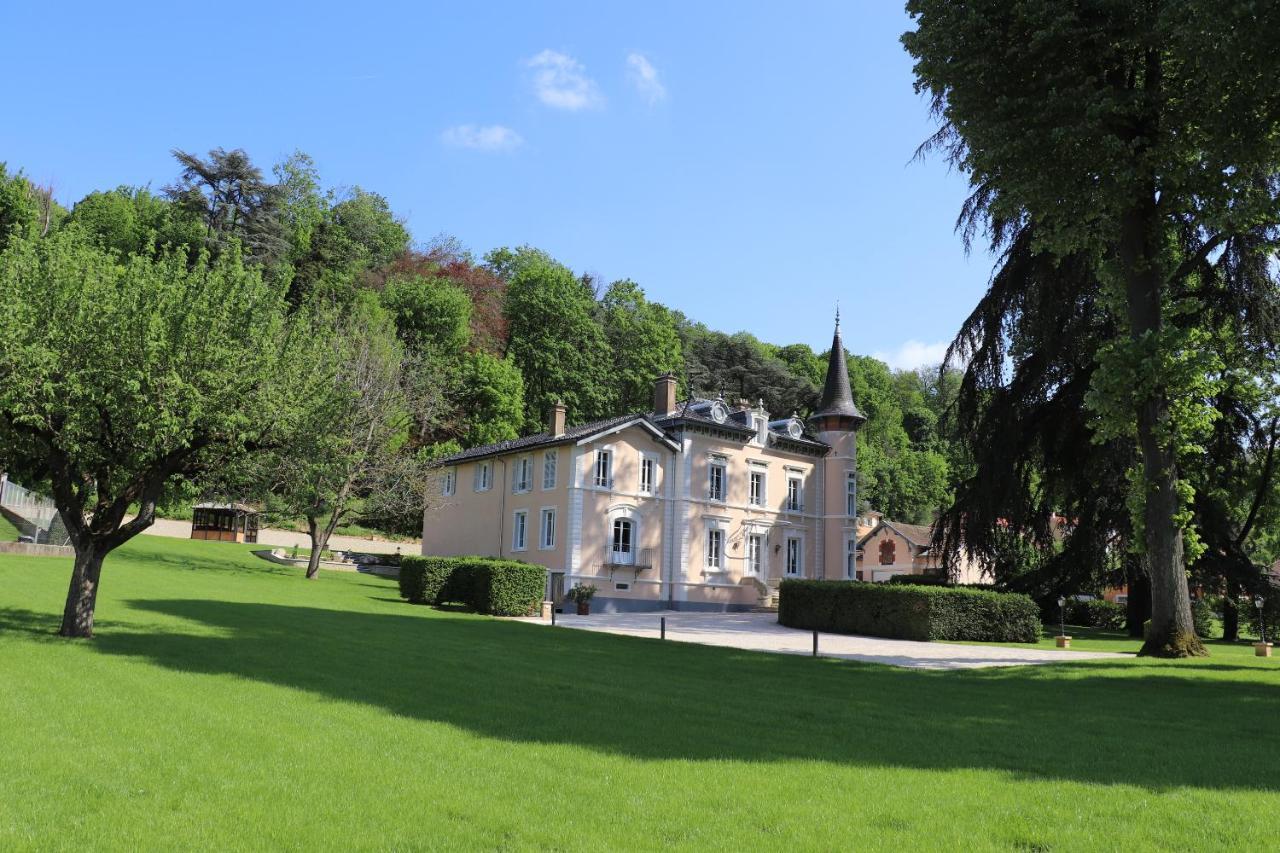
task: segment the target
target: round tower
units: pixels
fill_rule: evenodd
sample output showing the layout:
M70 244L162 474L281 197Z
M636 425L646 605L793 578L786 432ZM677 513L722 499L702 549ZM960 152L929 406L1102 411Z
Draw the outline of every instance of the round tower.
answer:
M856 432L866 419L859 411L853 401L849 382L845 350L842 343L839 314L837 310L833 340L822 395L817 409L807 420L820 440L831 447L822 463L821 505L818 541L821 552L818 556L819 577L831 580L853 578L857 529Z

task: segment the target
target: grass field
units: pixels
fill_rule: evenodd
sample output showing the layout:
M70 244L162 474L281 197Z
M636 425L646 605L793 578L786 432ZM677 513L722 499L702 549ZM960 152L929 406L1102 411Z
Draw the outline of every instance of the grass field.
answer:
M0 849L45 848L401 848L1025 849L1274 849L1280 808L1280 675L1276 661L1254 659L1247 647L1215 647L1208 661L1109 660L1026 668L939 672L738 651L543 627L402 604L391 581L329 572L316 582L248 556L246 546L143 537L106 561L96 640L68 642L54 637L70 561L0 556Z
M17 541L20 535L20 531L4 516L0 514L0 542L10 542Z

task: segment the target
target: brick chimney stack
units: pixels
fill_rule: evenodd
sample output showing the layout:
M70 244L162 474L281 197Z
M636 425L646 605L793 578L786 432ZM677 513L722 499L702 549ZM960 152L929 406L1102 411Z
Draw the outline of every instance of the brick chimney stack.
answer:
M677 380L673 373L667 373L656 378L654 386L654 414L658 417L667 417L676 411Z
M566 426L566 405L561 401L557 401L552 407L550 415L549 432L554 437L560 437L564 435Z

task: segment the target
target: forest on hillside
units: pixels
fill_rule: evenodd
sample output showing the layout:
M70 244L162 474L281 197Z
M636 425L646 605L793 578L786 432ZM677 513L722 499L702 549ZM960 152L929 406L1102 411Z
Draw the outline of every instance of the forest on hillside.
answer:
M95 191L67 206L21 174L0 166L0 242L13 228L42 234L75 228L119 260L180 249L191 254L236 252L285 290L292 309L319 305L341 313L377 313L387 322L364 325L365 334L393 334L403 347L420 403L404 451L424 458L542 430L551 403L563 398L572 423L648 408L654 376L670 371L680 378L681 393L760 400L777 416L811 411L823 380L827 355L801 343L764 342L748 332L722 332L647 297L641 284L627 279L606 282L571 268L535 246L499 247L477 255L450 237L418 241L382 195L361 187L326 187L312 158L299 152L263 171L241 150L214 149L205 156L175 150L175 178L161 189L125 186ZM859 437L860 491L866 506L906 521L926 521L946 502L956 459L939 426L957 386L957 374L931 369L896 371L870 356L848 356L854 398L868 420ZM42 480L34 460L11 459L9 468Z

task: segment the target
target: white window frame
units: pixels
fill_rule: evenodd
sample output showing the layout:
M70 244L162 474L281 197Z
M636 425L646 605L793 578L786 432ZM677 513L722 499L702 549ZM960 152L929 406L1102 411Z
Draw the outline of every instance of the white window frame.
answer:
M512 479L512 493L518 495L532 491L533 465L531 456L522 456L515 461L515 472Z
M847 536L846 555L846 580L857 580L857 539L856 535Z
M751 423L752 429L756 432L752 441L759 446L764 446L766 442L767 430L767 418L761 415L752 414L751 419Z
M635 565L637 556L639 526L635 518L625 515L618 515L610 519L608 538L609 546L610 562L616 565ZM627 544L628 551L620 551L616 549L617 541L615 534L620 522L625 522L629 525L630 531ZM624 558L619 558L619 554L626 554Z
M804 577L804 554L803 539L798 536L788 536L786 540L786 554L784 567L786 576L794 578L799 577Z
M556 546L556 517L557 513L555 507L542 507L540 511L539 539L538 550L553 550Z
M528 546L528 510L522 509L513 511L512 546L512 551L526 551Z
M726 502L728 487L728 470L727 461L721 458L713 458L708 465L707 499L714 502L721 503ZM719 475L718 482L719 487L718 492L714 487L717 481L717 471Z
M613 453L611 448L599 448L595 451L593 473L593 482L596 488L612 489L614 480L612 467Z
M745 572L748 576L763 577L767 576L767 553L768 547L767 534L759 531L752 531L747 533L747 548Z
M637 489L640 494L651 495L657 494L658 467L656 455L641 453L640 458ZM649 473L646 482L646 469Z
M767 471L757 467L752 467L749 471L748 503L752 506L762 507L767 505L768 486ZM756 490L757 479L760 487Z
M475 492L486 492L491 490L493 484L492 471L492 460L487 460L478 463L474 473L473 488Z
M708 572L724 572L725 548L725 530L718 526L708 526L705 541L706 545L704 566Z
M787 482L786 510L790 512L803 512L804 508L804 480L802 475L796 474L788 474Z
M542 490L545 491L553 490L556 488L558 476L558 449L553 448L544 451L543 458L543 467Z
M449 497L456 495L457 473L456 466L445 470L444 481L442 487L442 496Z
M851 518L856 518L857 514L857 490L856 475L853 471L846 472L846 515Z

